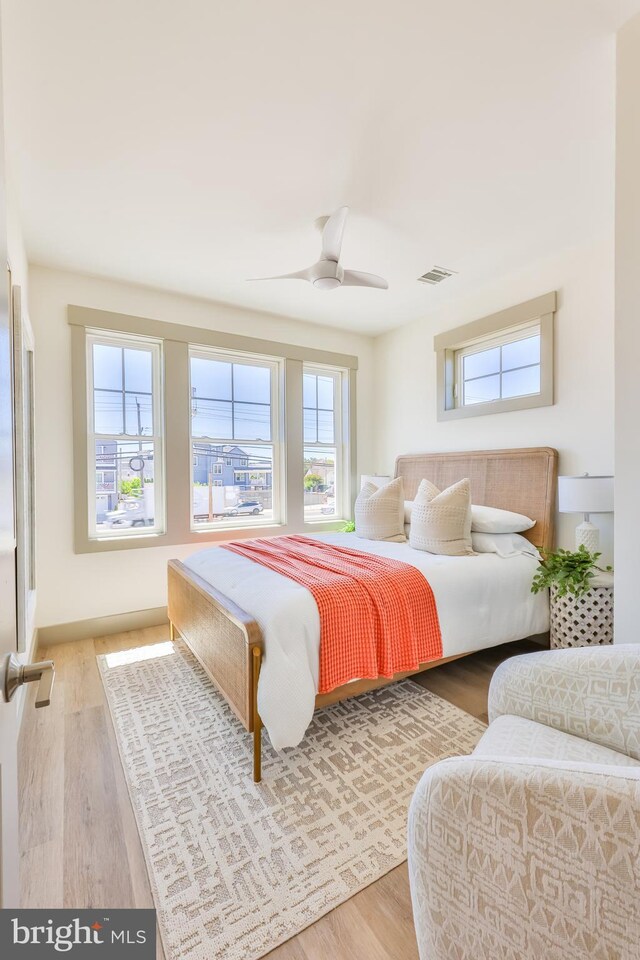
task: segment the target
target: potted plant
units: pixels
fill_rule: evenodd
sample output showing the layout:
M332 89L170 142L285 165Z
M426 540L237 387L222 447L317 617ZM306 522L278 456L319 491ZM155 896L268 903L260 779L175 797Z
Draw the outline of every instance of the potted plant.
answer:
M612 584L601 577L599 583L595 579L598 575L612 571L611 565L604 568L598 566L600 552L591 552L582 544L576 551L561 549L544 553L540 566L533 579L531 589L534 594L550 588L550 625L551 647L612 643L613 603Z
M578 597L588 592L591 587L591 581L596 575L596 571L603 572L611 571L611 565L604 568L598 567L597 562L601 555L599 552L590 553L583 544L574 552L560 548L552 552L545 552L538 571L534 577L531 589L534 594L548 587L554 587L558 596L563 597L569 594Z

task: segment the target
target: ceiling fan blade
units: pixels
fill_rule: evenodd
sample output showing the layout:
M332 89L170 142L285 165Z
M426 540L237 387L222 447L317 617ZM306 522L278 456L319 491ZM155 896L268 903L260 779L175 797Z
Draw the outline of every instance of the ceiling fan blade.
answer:
M343 279L342 286L357 286L384 289L388 289L388 282L383 278L373 274L357 271L349 270L345 270Z
M344 230L349 209L347 206L342 206L329 217L323 229L322 236L322 259L331 260L337 262L339 261Z
M300 279L308 281L311 279L309 269L303 270L288 274L270 277L252 278L247 278L248 282L251 282L265 280L292 279Z

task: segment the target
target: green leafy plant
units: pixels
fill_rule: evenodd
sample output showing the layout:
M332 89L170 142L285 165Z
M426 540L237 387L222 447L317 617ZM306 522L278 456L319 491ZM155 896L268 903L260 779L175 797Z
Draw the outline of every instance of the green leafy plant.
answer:
M604 568L598 567L597 562L601 554L598 552L590 553L583 544L575 551L561 549L551 552L544 553L540 566L532 581L531 592L537 593L553 584L557 587L558 595L562 597L568 594L579 597L589 591L593 579L597 571L611 571L611 565Z
M140 496L141 494L142 482L140 477L135 477L130 479L124 479L120 481L120 491L123 495Z
M304 480L304 484L305 490L309 491L313 491L317 490L319 486L323 485L323 477L319 475L314 473L310 473L305 476Z
M355 532L355 522L352 520L350 520L345 522L342 528L342 532L348 533Z

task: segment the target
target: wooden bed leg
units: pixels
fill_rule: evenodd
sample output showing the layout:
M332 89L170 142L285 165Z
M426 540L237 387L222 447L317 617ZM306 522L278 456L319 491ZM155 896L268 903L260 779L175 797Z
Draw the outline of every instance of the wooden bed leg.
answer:
M262 725L257 706L258 684L262 654L261 648L255 645L252 649L253 661L253 782L258 784L261 780L261 737Z
M175 628L173 622L170 621L170 639L172 643L174 641L176 637L176 633Z

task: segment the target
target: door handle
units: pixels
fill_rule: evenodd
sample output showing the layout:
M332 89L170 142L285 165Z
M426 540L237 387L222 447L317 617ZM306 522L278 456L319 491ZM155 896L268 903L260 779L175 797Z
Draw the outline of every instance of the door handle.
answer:
M0 688L5 702L10 702L17 689L25 683L39 681L39 685L36 694L35 708L44 707L50 705L55 672L54 662L50 660L22 665L15 654L10 653L5 656L0 664Z

